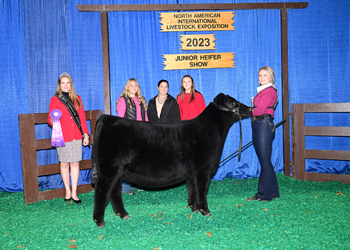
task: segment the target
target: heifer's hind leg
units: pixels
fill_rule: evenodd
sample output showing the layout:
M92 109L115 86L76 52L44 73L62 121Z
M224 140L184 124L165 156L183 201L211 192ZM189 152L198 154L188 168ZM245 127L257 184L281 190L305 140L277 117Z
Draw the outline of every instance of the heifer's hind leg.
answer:
M99 176L97 180L95 185L94 204L93 219L99 228L104 227L105 223L104 219L105 209L108 203L109 197L110 189L113 184L112 180L110 178L106 178L103 176Z
M122 180L120 177L119 179L116 185L115 185L111 194L111 198L110 198L115 214L120 216L122 219L126 219L130 218L129 214L127 212L124 207L121 194L122 184Z
M193 179L187 179L186 182L188 190L188 204L194 213L199 213L198 202L197 204L196 197L196 192L197 194L196 186Z
M210 176L209 176L205 174L201 174L195 177L196 192L196 199L198 204L199 210L204 216L211 216L211 214L208 208L207 197L207 193L210 181Z

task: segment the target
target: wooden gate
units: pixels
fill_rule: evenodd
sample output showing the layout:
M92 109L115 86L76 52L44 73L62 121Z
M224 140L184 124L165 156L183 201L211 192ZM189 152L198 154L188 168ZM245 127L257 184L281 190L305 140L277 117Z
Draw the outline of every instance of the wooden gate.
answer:
M320 182L337 180L346 183L350 183L350 175L319 173L305 172L305 159L315 159L338 160L350 161L350 151L330 150L315 150L305 149L305 136L331 136L350 137L350 127L332 127L310 126L305 126L305 113L350 113L350 103L319 103L315 104L292 104L292 162L293 178L303 180L307 180L320 181Z
M36 152L39 150L44 150L51 149L51 139L43 139L35 140L35 124L43 124L47 123L48 113L32 113L30 114L19 114L20 143L21 147L22 169L23 185L25 204L37 202L41 200L51 200L55 198L65 197L65 188L58 189L39 192L38 181L38 177L41 176L56 174L60 173L60 163L37 166L37 157ZM96 118L98 114L103 112L100 110L93 110L91 111L85 111L86 116L86 120L90 120L91 132L90 141L93 142L95 130ZM91 159L80 161L79 166L80 170L92 169L92 164ZM79 185L77 189L77 193L85 193L93 190L91 184L85 184L83 185Z

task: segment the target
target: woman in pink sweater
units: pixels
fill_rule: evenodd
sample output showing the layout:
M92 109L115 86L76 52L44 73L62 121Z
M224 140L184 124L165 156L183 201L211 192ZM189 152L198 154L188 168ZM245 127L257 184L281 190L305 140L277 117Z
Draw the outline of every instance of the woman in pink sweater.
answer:
M135 78L130 78L125 85L122 93L119 97L117 101L116 106L117 116L132 120L144 121L148 121L147 112L147 104L146 100L142 95L138 82ZM135 194L129 182L123 181L122 184L122 192L132 195Z
M193 119L199 115L206 107L206 105L203 96L197 90L196 92L193 79L190 75L186 75L182 78L181 87L181 92L177 97L177 102L179 106L180 112L181 120L189 120Z
M276 175L271 160L272 148L272 144L275 134L275 126L273 122L274 116L274 112L277 102L277 91L275 88L274 81L275 75L273 70L270 67L266 66L259 70L259 86L257 89L258 92L252 100L252 110L253 108L252 117L253 141L254 147L260 163L261 168L258 185L258 191L255 196L246 199L249 201L255 200L262 201L271 201L272 199L279 198L279 190Z

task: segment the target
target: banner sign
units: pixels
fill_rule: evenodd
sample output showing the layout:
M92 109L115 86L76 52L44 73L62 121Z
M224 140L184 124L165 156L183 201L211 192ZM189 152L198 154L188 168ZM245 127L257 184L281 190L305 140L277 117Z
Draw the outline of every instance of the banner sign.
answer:
M235 61L233 61L234 57L234 51L229 53L213 53L191 54L166 54L162 57L166 59L163 63L164 67L163 70L189 69L217 68L231 68L235 67L234 65Z
M184 43L181 44L181 50L212 50L216 49L215 46L214 39L215 41L215 34L203 34L199 35L180 35L180 41Z
M235 30L235 27L233 26L234 20L232 20L234 16L233 12L176 12L174 13L160 13L161 23L161 32L195 31L226 30Z

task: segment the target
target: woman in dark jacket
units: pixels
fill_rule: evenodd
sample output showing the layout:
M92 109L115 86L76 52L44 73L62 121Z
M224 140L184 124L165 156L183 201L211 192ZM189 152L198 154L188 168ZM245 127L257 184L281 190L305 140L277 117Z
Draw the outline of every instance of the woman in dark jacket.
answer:
M171 123L176 122L181 122L179 107L175 98L168 94L169 85L167 80L160 80L157 87L159 94L150 100L148 104L148 109L147 113L149 121L154 122L167 122Z

